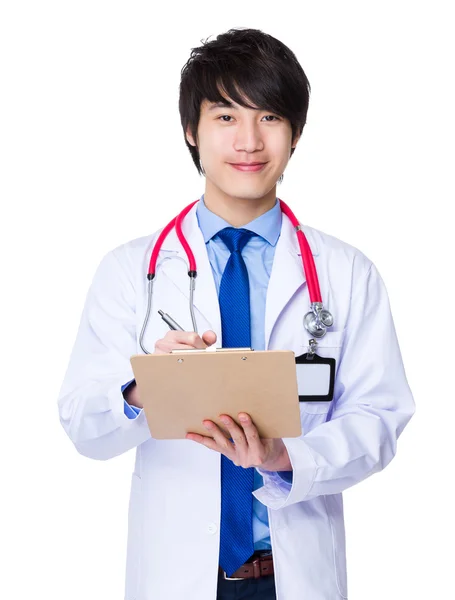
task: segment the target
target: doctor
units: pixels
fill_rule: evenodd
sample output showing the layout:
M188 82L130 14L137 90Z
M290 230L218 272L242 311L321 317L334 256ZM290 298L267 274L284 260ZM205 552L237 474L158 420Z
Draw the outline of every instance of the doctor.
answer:
M136 460L131 482L125 600L207 600L224 599L333 600L347 598L347 584L342 492L384 468L396 454L397 440L416 409L403 366L386 289L376 267L359 249L302 223L316 267L324 305L334 317L333 324L317 342L317 355L337 359L333 400L326 402L300 402L302 436L296 439L259 439L249 415L226 415L230 439L209 421L206 436L189 433L186 440L156 440L151 437L130 363L131 355L141 353L140 336L148 304L147 268L160 231L119 246L103 256L90 286L75 343L58 398L61 423L80 454L102 461L136 448ZM249 345L255 349L287 349L299 356L308 351L310 336L302 323L311 303L295 228L281 209L275 190L300 138L306 119L310 86L293 52L278 40L255 29L235 29L194 50L182 72L179 107L185 140L197 168L206 178L205 192L184 218L181 229L198 263L193 302L197 333L189 310L188 258L174 228L167 235L158 256L150 317L142 342L153 352L168 352L174 348ZM303 194L292 202L307 220L313 209L311 200ZM159 308L174 318L185 331L171 331L158 313Z

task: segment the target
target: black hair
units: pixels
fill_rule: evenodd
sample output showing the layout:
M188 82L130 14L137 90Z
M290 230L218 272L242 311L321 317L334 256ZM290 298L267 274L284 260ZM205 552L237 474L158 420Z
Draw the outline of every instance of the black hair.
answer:
M311 88L308 80L294 53L284 44L272 36L257 29L245 28L236 28L219 35L216 39L209 42L201 40L203 45L192 49L190 57L181 72L179 103L179 109L185 141L199 174L204 173L200 160L198 148L190 144L186 138L186 133L188 126L196 144L201 103L205 99L211 102L222 102L227 100L220 94L220 89L239 105L248 108L255 108L244 101L242 94L262 110L268 110L289 120L292 130L292 141L297 134L301 134L306 121ZM296 148L291 148L291 156ZM278 182L284 178L282 174Z

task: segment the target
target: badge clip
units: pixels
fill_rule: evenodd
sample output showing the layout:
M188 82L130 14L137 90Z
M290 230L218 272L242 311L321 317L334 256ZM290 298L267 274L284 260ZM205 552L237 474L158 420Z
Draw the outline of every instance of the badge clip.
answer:
M308 352L306 357L308 361L309 360L312 360L316 352L317 347L317 343L313 338L309 340Z

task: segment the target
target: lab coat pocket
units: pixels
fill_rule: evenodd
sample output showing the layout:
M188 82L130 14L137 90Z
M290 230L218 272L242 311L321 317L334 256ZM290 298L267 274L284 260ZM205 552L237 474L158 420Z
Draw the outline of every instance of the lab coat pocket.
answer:
M135 472L132 475L128 515L127 559L126 566L125 600L136 600L138 595L141 560L142 550L141 552L142 542L141 528L142 516L142 482L140 477Z
M312 429L316 425L325 421L325 418L332 404L333 401L302 401L299 403L302 420L302 425L305 431ZM334 358L336 362L335 367L335 381L341 354L342 347L345 333L345 329L340 331L328 331L324 337L317 341L316 353L320 356L326 358ZM308 345L301 348L301 355L308 351Z

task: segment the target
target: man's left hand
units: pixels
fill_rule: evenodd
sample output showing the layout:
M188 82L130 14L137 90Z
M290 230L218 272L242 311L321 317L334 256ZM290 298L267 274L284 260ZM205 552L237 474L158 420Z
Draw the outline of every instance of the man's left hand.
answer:
M286 447L282 439L278 438L269 439L265 438L260 438L257 429L249 415L245 413L239 413L238 417L241 424L240 428L229 415L220 415L220 419L229 432L233 442L225 434L213 421L203 420L203 426L209 431L211 438L193 433L187 433L186 438L202 444L211 449L221 453L231 460L235 465L245 468L256 467L269 471L291 471L292 467Z

